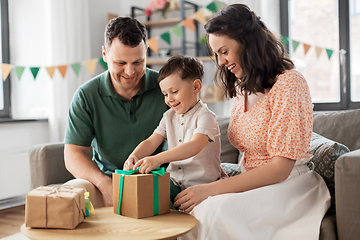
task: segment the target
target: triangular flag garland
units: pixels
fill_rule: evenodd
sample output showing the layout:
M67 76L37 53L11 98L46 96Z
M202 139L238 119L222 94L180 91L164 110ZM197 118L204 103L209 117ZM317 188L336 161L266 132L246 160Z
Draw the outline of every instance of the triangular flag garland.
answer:
M46 67L46 69L51 79L52 79L55 71L55 67Z
M19 80L20 80L23 73L25 69L25 67L17 66L15 66L14 70Z
M58 66L58 69L64 79L65 76L67 71L67 67L69 66L66 65L60 65L62 66Z
M316 53L317 58L319 58L322 52L323 48L317 46L315 47Z
M183 40L184 36L183 37L182 27L184 27L180 24L176 25L175 27L171 28L171 31L178 37L182 40Z
M105 70L109 69L108 68L108 67L107 63L103 60L102 56L100 59L99 57L99 62L100 62L104 69Z
M90 74L94 74L96 69L96 64L98 60L99 59L93 59L85 61L85 63L84 63L90 73Z
M161 39L171 46L171 32L182 40L184 39L182 27L184 27L192 31L195 31L195 21L205 24L207 20L224 7L226 5L217 1L213 1L193 14L191 17L185 19L179 24L159 35L148 39L149 48L156 53L159 53L158 41L159 37ZM83 63L92 76L95 72L98 61L106 71L108 68L107 63L102 58L97 58L83 61L82 63L75 63L57 66L44 67L52 80L56 67L58 70L64 79L69 65L71 66L77 76L78 76ZM328 49L317 46L313 46L309 44L291 39L287 36L283 36L274 32L274 34L286 47L291 42L294 53L302 43L305 55L307 54L311 47L315 47L316 55L319 58L324 49L329 60L330 60L335 50ZM12 69L14 70L19 80L20 80L26 67L22 66L15 66L10 64L2 63L1 65L1 69L3 81L6 80ZM29 67L35 81L41 66L37 67Z
M170 33L169 31L165 32L164 33L160 35L160 38L166 42L167 44L171 46L171 42Z
M329 59L330 59L333 53L333 50L329 49L326 49L326 53L327 53Z
M35 81L36 79L36 77L40 69L40 67L30 67L30 70L34 78Z
M3 81L5 81L7 78L12 68L12 65L11 64L7 64L5 63L1 65L1 69Z
M77 76L78 76L80 71L81 65L81 63L75 63L71 64L71 66L73 69L76 75Z
M158 39L157 37L153 37L153 38L148 39L148 42L149 48L157 54L158 54L159 51L158 46Z
M184 19L181 23L182 25L190 30L195 33L195 28L194 19L190 18L188 18Z
M293 40L292 42L293 46L293 51L295 52L300 43L301 42Z

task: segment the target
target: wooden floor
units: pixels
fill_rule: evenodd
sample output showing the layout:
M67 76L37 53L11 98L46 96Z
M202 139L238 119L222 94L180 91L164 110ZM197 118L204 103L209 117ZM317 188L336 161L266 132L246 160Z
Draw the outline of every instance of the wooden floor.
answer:
M21 206L0 210L0 238L3 238L14 234L20 232L20 228L23 223L24 223L25 219L25 207L26 206L22 205Z

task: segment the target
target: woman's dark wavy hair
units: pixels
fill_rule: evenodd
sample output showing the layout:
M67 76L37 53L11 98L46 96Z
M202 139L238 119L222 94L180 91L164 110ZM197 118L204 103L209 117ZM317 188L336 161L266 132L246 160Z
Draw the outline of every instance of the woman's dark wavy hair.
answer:
M105 31L105 46L107 49L111 46L113 39L117 37L123 44L131 47L135 47L139 45L143 40L146 45L147 41L147 31L144 25L140 23L137 19L128 17L116 17L118 18L111 19L108 24Z
M204 25L207 35L212 34L220 36L226 36L237 41L240 45L239 60L245 77L239 79L224 66L218 66L215 76L216 83L224 86L226 90L226 96L231 98L237 95L238 86L243 94L245 90L250 93L260 92L264 93L266 88L270 88L275 84L277 75L282 74L285 70L294 68L294 64L289 58L282 44L256 15L251 11L249 7L243 4L234 4L228 6L219 12ZM216 61L218 65L217 54Z

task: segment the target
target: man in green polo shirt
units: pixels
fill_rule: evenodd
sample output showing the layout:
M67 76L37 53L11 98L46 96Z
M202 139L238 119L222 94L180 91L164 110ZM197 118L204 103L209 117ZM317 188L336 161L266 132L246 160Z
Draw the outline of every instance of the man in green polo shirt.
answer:
M90 199L95 206L112 206L112 183L111 174L117 168L122 170L123 164L129 155L140 142L149 137L157 126L163 114L167 109L165 102L157 81L158 73L146 67L147 38L145 27L134 18L120 17L110 21L106 28L105 35L105 44L102 49L103 59L108 65L108 70L79 87L73 98L69 111L68 123L65 136L65 164L68 171L74 175L76 179L65 183L75 187L85 187L90 193ZM86 155L91 145L93 149L93 158L91 159ZM157 152L161 151L160 147Z

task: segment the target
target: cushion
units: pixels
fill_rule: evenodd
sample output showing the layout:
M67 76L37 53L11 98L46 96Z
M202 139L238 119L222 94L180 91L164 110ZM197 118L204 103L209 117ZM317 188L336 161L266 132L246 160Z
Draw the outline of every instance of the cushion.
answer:
M345 145L352 151L360 148L360 109L355 109L351 110L338 111L320 112L314 112L313 117L313 131L325 137L337 142Z
M240 165L239 164L229 163L221 163L221 167L222 167L229 177L231 177L237 175L241 173Z
M222 163L237 163L238 159L239 151L229 142L227 134L228 126L230 118L231 117L221 116L217 116L217 119L220 131L221 137L220 135L221 145L221 154L220 159Z
M336 142L326 138L318 134L313 132L312 135L310 144L311 148L310 152L313 156L310 161L309 166L313 163L316 172L321 175L328 187L331 195L331 204L329 212L335 212L335 193L334 172L334 168L335 162L338 158L340 156L350 151L345 145Z

